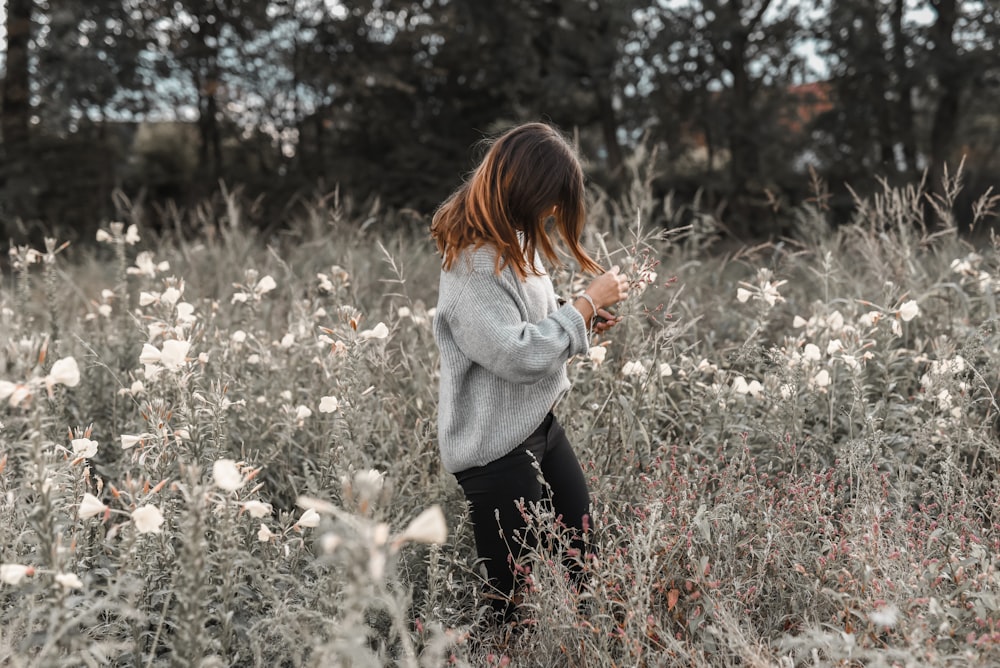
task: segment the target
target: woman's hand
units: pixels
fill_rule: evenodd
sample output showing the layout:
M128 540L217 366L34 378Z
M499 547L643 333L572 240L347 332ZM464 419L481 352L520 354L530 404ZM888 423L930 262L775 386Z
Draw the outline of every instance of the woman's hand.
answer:
M585 291L594 301L598 311L614 305L628 297L628 280L626 276L621 274L618 266L614 266L607 272L593 280ZM596 313L602 317L607 317L600 313ZM613 316L607 319L612 320Z
M607 308L616 304L628 296L628 278L620 273L618 267L614 266L611 270L595 279L584 292L584 296L579 297L574 301L574 305L581 313L587 323L592 323L594 332L602 333L610 329L620 321L622 317L612 314Z
M597 318L594 322L593 329L594 332L600 334L605 332L619 323L623 317L615 315L604 309L598 308Z

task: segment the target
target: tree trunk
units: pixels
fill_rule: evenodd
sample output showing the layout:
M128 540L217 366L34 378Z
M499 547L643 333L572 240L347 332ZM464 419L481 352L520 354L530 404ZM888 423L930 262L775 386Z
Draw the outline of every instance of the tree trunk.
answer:
M902 148L903 167L904 175L909 178L916 166L916 142L914 130L914 114L912 102L912 86L911 70L906 58L906 37L903 29L902 18L905 7L905 0L893 0L890 18L893 37L892 60L894 73L896 77L895 83L898 97L895 119L898 126L897 136Z
M2 132L4 156L3 167L0 171L0 186L5 196L6 210L0 211L4 218L31 218L37 215L37 204L34 193L30 128L31 107L30 98L29 49L33 25L32 18L34 0L8 0L6 25L7 33L7 52L6 73L3 83L3 106L0 128Z
M866 45L870 64L866 84L874 118L875 125L873 129L877 135L874 142L878 147L879 168L882 176L888 178L896 172L896 166L894 158L894 141L891 118L892 110L887 94L891 85L885 69L888 60L877 23L885 16L875 7L867 7L858 15L862 22L862 44Z
M937 18L931 29L931 33L934 46L934 60L937 66L935 74L942 92L934 113L931 131L931 150L929 175L931 192L940 194L944 192L943 180L945 166L950 156L960 111L960 100L966 76L961 67L953 33L957 18L956 0L932 0L932 5L937 14Z
M618 140L618 124L610 93L601 87L598 91L597 98L598 112L604 141L607 153L609 180L611 187L617 194L621 193L626 185L623 170L623 156L621 147Z
M761 180L759 174L759 148L756 137L756 116L753 106L754 87L747 72L744 43L738 41L731 52L732 58L728 68L733 76L733 83L728 134L728 142L730 151L731 209L733 216L732 230L739 238L754 234L752 222L754 215L752 200L761 191Z

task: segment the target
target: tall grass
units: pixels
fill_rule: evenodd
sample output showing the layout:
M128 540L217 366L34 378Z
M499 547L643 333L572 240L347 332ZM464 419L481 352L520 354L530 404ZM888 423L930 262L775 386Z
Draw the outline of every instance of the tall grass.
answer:
M93 247L11 248L12 273L0 282L0 581L0 663L13 666L152 665L382 666L941 665L1000 662L998 577L997 304L999 254L993 237L975 247L960 236L948 216L961 181L956 176L930 209L923 188L889 189L857 205L854 223L830 231L821 196L799 208L797 238L711 253L722 226L696 203L655 205L642 178L621 203L599 202L586 242L604 262L620 264L636 281L622 325L568 367L574 388L557 409L589 475L595 506L585 588L574 592L557 555L538 548L518 633L483 631L473 540L459 487L439 466L436 450L436 353L431 331L439 263L423 231L379 235L376 215L333 197L315 201L285 230L266 239L245 223L238 193L224 192L224 214L176 211L178 227L200 233L152 235L134 210L106 227ZM544 505L533 509L530 530L559 536L558 524ZM568 268L553 273L558 289L570 295L582 280ZM995 220L988 197L976 206L980 230ZM930 231L923 218L929 210L946 223Z

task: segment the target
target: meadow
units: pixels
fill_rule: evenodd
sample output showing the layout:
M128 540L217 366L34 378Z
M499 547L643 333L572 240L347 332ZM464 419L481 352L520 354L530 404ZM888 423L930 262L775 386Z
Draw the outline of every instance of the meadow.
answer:
M174 212L178 231L150 232L140 207L124 206L121 220L106 223L93 242L10 247L10 272L0 278L0 662L9 666L935 666L1000 664L997 386L1000 255L992 234L994 197L975 204L977 244L958 232L953 216L961 175L954 175L943 198L931 198L916 184L856 202L853 222L830 230L823 192L796 209L797 229L787 239L738 248L722 246L722 224L696 202L653 202L641 178L621 202L596 201L584 244L605 264L619 264L635 281L620 327L568 365L573 389L556 409L590 477L594 514L584 591L571 589L558 558L540 548L533 558L524 624L511 636L482 632L475 551L460 488L439 466L436 449L436 351L431 331L439 262L422 221L399 222L381 234L383 212L331 195L303 205L281 231L264 239L238 192L220 192L221 207ZM558 292L573 295L583 280L571 266L552 272ZM545 506L533 509L532 530L559 534Z

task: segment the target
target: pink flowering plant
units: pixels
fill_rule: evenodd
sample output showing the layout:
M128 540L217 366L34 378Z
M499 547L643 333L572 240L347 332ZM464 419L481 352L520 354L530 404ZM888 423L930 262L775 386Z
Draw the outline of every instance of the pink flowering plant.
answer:
M595 207L584 241L603 263L620 265L632 280L632 297L618 308L622 323L568 363L573 389L557 408L588 475L594 503L583 554L569 549L569 536L545 503L523 509L538 546L518 567L527 581L518 628L485 630L474 544L461 490L439 466L436 449L437 354L431 331L439 261L424 234L377 232L361 222L384 215L333 197L311 202L282 239L271 238L238 193L224 191L226 215L206 234L153 233L136 210L102 226L94 244L12 245L9 276L0 277L0 506L0 663L14 665L165 664L483 666L520 665L986 665L1000 661L997 520L997 297L1000 255L992 237L974 245L951 224L955 201L906 187L857 201L855 222L831 230L821 197L796 210L801 227L784 241L734 249L710 211L653 200L648 179L637 177L620 201ZM580 280L571 267L551 273L558 291L573 294ZM189 212L176 229L198 229L207 209ZM994 217L986 199L973 207L977 226ZM567 578L567 562L585 573L578 588ZM926 201L943 224L930 230Z

